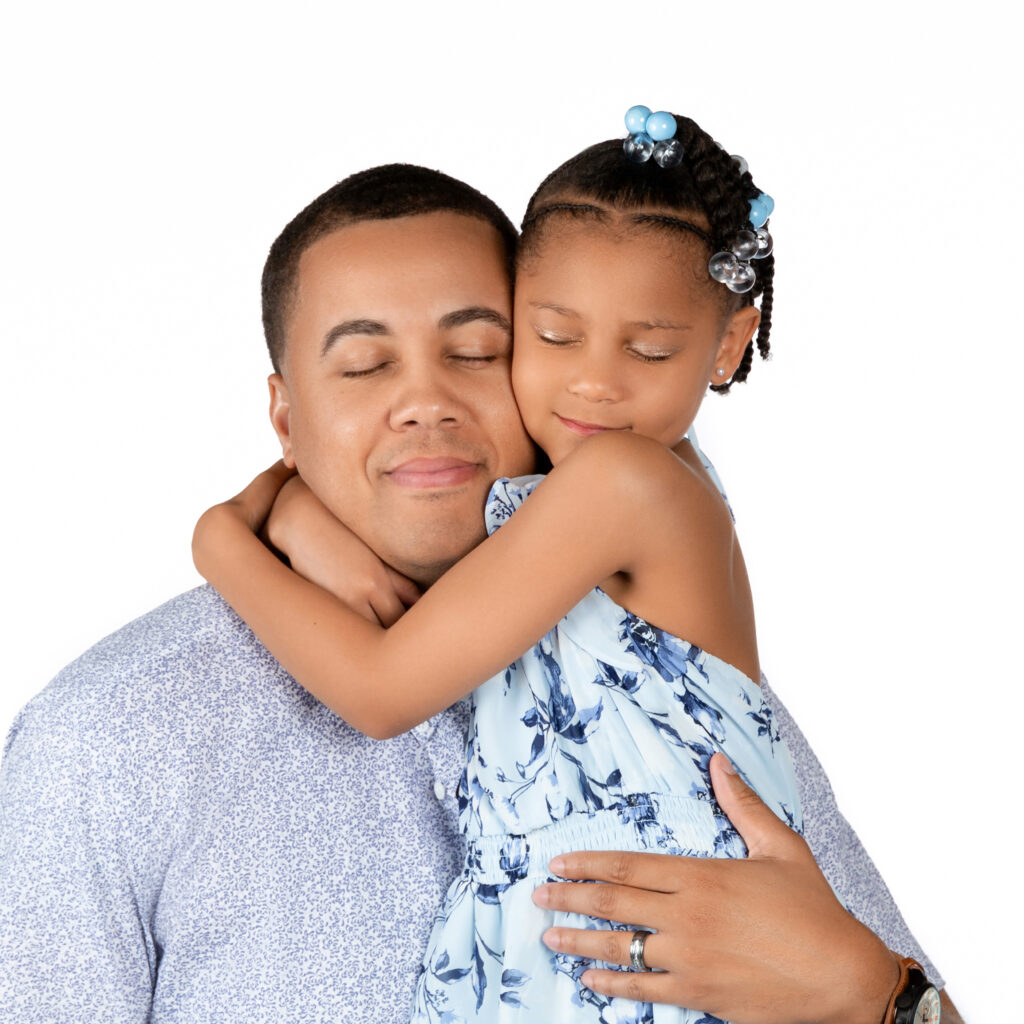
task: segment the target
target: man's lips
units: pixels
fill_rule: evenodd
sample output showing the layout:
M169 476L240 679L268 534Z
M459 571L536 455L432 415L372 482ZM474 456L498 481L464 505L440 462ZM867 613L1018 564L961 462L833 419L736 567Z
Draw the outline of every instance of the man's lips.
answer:
M481 464L451 457L420 457L406 461L385 472L386 476L394 483L400 486L414 488L442 488L458 486L472 479L480 469Z
M563 425L571 431L582 436L589 436L603 431L614 430L621 430L630 429L627 427L618 427L608 426L583 422L567 418L556 414L556 416Z

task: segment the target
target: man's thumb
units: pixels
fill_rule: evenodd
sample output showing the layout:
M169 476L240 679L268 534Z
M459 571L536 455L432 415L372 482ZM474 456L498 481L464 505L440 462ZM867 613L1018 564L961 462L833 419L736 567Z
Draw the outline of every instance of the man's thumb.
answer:
M742 779L726 756L715 752L709 764L715 798L723 811L746 843L749 857L777 857L786 852L795 835Z

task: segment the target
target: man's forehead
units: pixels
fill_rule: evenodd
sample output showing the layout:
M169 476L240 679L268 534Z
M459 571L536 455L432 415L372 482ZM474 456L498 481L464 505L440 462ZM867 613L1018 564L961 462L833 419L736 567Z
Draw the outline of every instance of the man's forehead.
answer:
M388 260L392 274L400 274L404 264L415 263L427 258L435 262L456 261L472 261L498 254L507 266L503 239L493 225L478 217L449 211L434 211L404 217L357 221L336 227L311 243L302 254L299 261L299 273L314 268L319 271L334 269L340 272L358 273L362 270L378 271L381 259Z

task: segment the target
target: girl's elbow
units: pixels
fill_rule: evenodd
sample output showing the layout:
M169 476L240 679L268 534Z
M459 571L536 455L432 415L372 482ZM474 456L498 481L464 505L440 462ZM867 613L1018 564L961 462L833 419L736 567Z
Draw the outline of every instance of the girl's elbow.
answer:
M417 723L411 723L400 717L387 713L382 708L371 714L360 716L359 721L348 721L352 726L364 735L371 739L381 741L393 739L409 731Z
M379 741L386 741L394 738L409 730L397 726L392 723L378 723L361 730L368 738Z

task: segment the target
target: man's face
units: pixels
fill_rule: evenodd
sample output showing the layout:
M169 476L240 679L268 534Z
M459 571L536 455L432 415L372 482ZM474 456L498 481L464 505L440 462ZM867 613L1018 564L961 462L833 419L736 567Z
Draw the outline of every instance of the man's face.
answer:
M288 464L294 466L325 505L390 565L421 583L429 583L484 538L482 510L492 480L531 472L535 453L520 419L510 388L511 297L503 247L497 231L484 220L446 212L347 225L315 242L300 258L297 293L288 320L282 374L271 376L271 418Z

